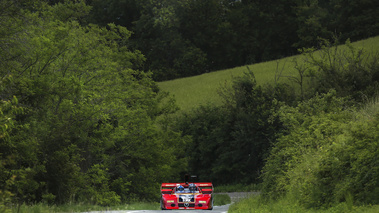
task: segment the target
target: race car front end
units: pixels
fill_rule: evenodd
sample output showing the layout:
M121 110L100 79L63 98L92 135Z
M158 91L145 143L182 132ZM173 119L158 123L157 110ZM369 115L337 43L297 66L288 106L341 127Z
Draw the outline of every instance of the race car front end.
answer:
M189 195L182 194L184 195L166 195L162 196L161 208L166 210L177 209L189 210L192 209L204 209L202 210L212 209L213 207L212 199L212 195L195 195L187 194Z
M181 183L163 183L161 189L162 193L161 202L161 209L164 210L182 209L185 210L195 209L204 210L209 210L213 209L213 196L212 198L213 187L211 183L207 183L207 186L212 188L210 189L204 189L204 191L200 190L202 188L197 186L201 183L191 184L197 190L190 190L189 184ZM174 185L186 186L181 190L176 187L172 188L168 188Z

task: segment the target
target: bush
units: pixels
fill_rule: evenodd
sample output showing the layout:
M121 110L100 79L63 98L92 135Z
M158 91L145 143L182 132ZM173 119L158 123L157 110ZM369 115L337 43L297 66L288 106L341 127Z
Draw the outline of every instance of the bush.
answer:
M214 194L213 196L214 200L214 204L215 206L219 206L229 204L231 203L231 199L229 195L225 194Z
M358 49L352 46L348 39L345 46L338 46L336 42L333 44L326 40L321 40L322 46L319 56L313 53L314 49L303 50L305 53L305 67L307 71L304 76L311 77L310 83L316 92L325 93L331 89L335 89L338 95L342 97L350 96L355 101L361 102L378 94L379 88L379 66L378 62L379 56L379 52L374 52L373 54L369 54L362 49Z
M264 167L262 176L263 180L263 194L272 198L277 198L287 193L291 184L294 186L291 190L297 189L304 184L310 184L312 183L289 182L294 180L303 181L303 176L310 178L305 181L312 181L308 174L312 174L310 169L318 164L311 162L317 159L317 153L323 149L327 145L331 143L331 136L338 135L342 130L339 128L348 120L349 115L342 112L345 103L344 99L334 97L337 93L333 91L324 95L318 95L314 98L299 104L296 108L287 106L281 108L278 112L280 119L283 123L285 129L282 136L278 139L269 156Z
M283 86L274 88L262 87L258 85L252 72L248 72L242 77L236 77L233 82L232 89L225 87L221 89L220 94L224 101L224 106L219 106L207 105L201 106L179 118L174 125L175 129L182 132L182 135L192 136L192 143L189 147L189 166L192 173L199 175L204 181L212 181L216 184L234 184L241 183L245 185L258 182L258 178L271 145L271 142L275 140L280 127L278 120L274 113L282 103L276 99L275 95L279 96L287 94L288 90Z
M278 200L270 200L268 201L263 199L259 196L255 196L250 198L242 200L239 202L231 205L228 212L233 213L244 213L248 212L253 213L299 213L350 213L375 213L379 211L379 205L356 206L352 206L346 203L341 203L337 205L330 208L314 209L307 209L302 206L298 205L297 202L288 198L282 198Z
M120 204L120 196L115 193L115 192L110 190L108 185L109 181L107 170L103 165L99 164L95 164L89 170L86 175L86 182L87 184L85 189L80 192L82 198L86 199L87 202L103 206L110 206Z
M355 120L354 112L344 109L345 105L343 99L335 97L335 91L302 103L296 108L284 107L278 112L289 133L279 138L264 168L263 181L263 195L267 198L274 199L286 197L307 208L331 207L343 202L349 207L358 204L379 204L379 159L379 116L378 112L372 120Z

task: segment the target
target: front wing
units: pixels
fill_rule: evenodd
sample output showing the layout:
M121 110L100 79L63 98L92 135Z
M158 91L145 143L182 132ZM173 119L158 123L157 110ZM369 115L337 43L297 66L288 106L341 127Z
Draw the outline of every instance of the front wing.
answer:
M179 195L165 194L167 195L162 195L161 204L161 209L167 210L174 209L181 209L185 210L194 209L200 209L209 210L213 209L213 198L211 194L203 195L205 194L199 195Z

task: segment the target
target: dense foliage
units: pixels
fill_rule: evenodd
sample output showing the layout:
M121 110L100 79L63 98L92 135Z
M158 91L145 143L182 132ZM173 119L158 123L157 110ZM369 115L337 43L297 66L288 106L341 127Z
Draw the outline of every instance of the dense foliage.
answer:
M206 72L275 59L295 54L298 48L309 47L318 47L318 37L332 39L336 34L342 42L349 38L353 41L379 35L379 3L375 0L354 0L348 1L336 0L332 1L322 0L290 0L264 1L242 0L102 0L88 0L87 4L92 6L90 22L105 26L109 23L114 23L126 27L133 32L130 47L140 50L148 58L144 69L153 71L154 79L159 81L201 74Z
M0 188L1 204L11 201L22 203L44 202L49 203L61 203L82 201L102 205L110 205L137 199L153 200L157 198L159 182L177 178L179 170L186 161L175 157L181 154L177 149L187 142L175 132L160 129L156 124L156 117L175 110L166 94L160 92L148 73L138 70L145 59L139 51L130 51L126 46L131 33L124 27L109 24L106 28L90 24L82 26L81 21L91 9L82 2L68 1L51 6L41 1L20 1L6 0L1 2L0 53L2 59L0 65L1 80L0 95L1 99L0 168Z
M379 94L378 63L378 57L377 52L370 54L361 49L353 48L348 41L345 47L338 47L325 41L322 51L317 54L305 51L305 61L301 69L297 69L307 78L311 85L306 94L302 94L303 101L299 102L296 106L282 106L277 114L283 126L281 136L277 139L272 148L263 169L262 180L263 197L270 200L285 199L305 208L329 208L343 203L350 211L353 205L378 204L378 195L379 182L377 177L378 171L378 161L377 157L379 145L378 130L379 115L377 98Z
M350 204L377 204L377 192L379 185L377 175L378 129L379 108L376 102L362 117L359 112L362 106L367 106L366 101L378 96L379 87L377 77L379 73L377 54L368 54L363 50L358 50L347 43L345 47L327 46L317 53L305 51L301 67L299 62L295 63L299 72L299 76L290 78L302 78L306 86L302 92L297 92L298 84L289 85L281 84L260 86L256 84L253 74L248 71L245 76L235 78L231 90L223 89L220 93L226 102L221 106L206 105L184 114L175 124L184 134L192 136L193 146L189 164L192 171L219 184L242 183L248 184L261 182L264 198L273 199L287 199L305 208L326 208L345 201Z
M352 204L378 204L377 198L379 183L377 176L378 172L378 161L377 157L378 151L378 111L369 120L356 118L356 113L346 109L346 102L341 98L335 98L335 91L321 96L317 96L294 107L283 107L279 112L281 118L289 133L279 138L272 150L264 169L263 178L263 187L264 195L270 198L288 197L299 204L308 208L330 207L341 202L346 202Z
M232 89L226 85L219 90L224 102L223 106L205 105L197 108L178 117L174 125L174 130L180 130L183 135L190 135L193 141L189 156L189 163L190 171L198 175L204 180L211 180L217 184L256 183L271 145L276 139L281 128L281 124L274 113L285 103L279 100L285 100L292 104L292 92L288 89L286 85L268 86L259 86L256 82L253 72L247 71L244 76L234 78L232 85Z
M1 0L0 9L0 209L5 211L9 203L31 203L42 202L47 204L83 202L106 206L137 200L158 200L159 184L164 181L176 181L185 171L198 174L201 180L213 181L217 184L253 184L263 181L263 196L272 199L288 197L307 208L325 207L341 202L377 204L379 183L378 178L378 112L374 111L363 118L356 115L357 108L364 106L364 101L377 97L379 89L379 73L378 54L368 55L362 50L355 49L347 43L347 49L336 48L337 42L349 38L354 40L378 34L378 1L309 1L159 0L55 0ZM258 85L251 70L244 76L235 78L230 87L226 86L219 90L224 102L221 106L205 105L183 114L169 115L177 110L174 100L159 89L154 81L194 75L218 69L268 60L293 54L303 46L304 61L295 63L299 76L290 77L296 84L282 84ZM318 37L332 38L334 33L340 34L335 44L319 41ZM321 55L314 55L313 45L319 47Z
M303 78L307 78L308 89L308 95L303 93L303 98L312 97L315 92L321 93L325 93L334 88L337 92L338 96L346 97L348 96L359 103L363 102L371 97L375 97L378 93L379 87L379 64L377 63L379 56L378 50L371 53L363 49L354 48L351 44L349 40L347 40L344 47L338 46L337 40L333 43L322 39L321 44L321 49L318 54L314 54L314 48L306 49L301 50L305 56L304 63L297 63L302 65L297 67L298 72L302 74Z

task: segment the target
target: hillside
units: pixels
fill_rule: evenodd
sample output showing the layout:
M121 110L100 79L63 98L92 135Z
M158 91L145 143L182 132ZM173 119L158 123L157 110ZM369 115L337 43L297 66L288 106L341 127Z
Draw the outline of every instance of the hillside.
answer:
M248 66L254 73L258 84L272 83L275 82L275 72L283 70L283 75L297 75L292 61L295 60L300 60L301 55L297 55L290 57L284 58L277 60L259 63L213 72L191 77L183 78L162 82L158 82L158 85L162 90L167 91L176 98L178 104L182 110L188 110L199 105L208 103L213 104L219 104L221 100L217 93L220 86L226 83L230 85L230 82L233 76L240 76L246 71ZM365 50L370 52L379 50L379 36L355 42L352 45L359 48L364 48ZM281 81L286 81L285 77L278 80Z

